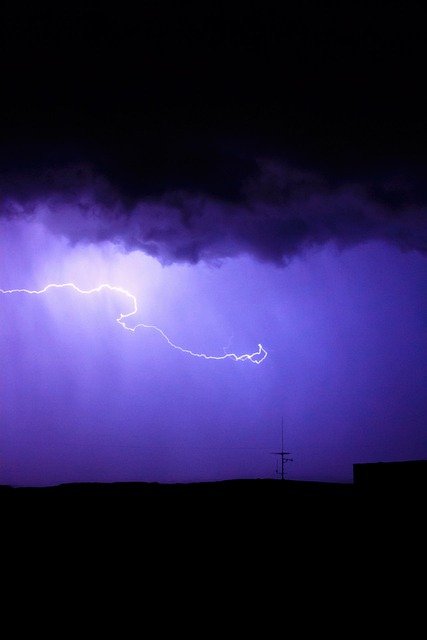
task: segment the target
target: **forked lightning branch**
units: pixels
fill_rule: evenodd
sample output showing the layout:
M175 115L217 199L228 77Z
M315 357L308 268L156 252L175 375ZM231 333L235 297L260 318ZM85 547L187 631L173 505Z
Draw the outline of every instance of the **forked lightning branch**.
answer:
M17 294L40 295L45 294L52 289L58 289L69 288L82 295L95 295L104 290L123 295L131 301L132 310L128 313L120 313L116 320L121 327L128 331L134 332L138 329L146 329L158 332L162 337L172 348L194 357L209 360L222 360L231 359L235 361L249 361L255 364L259 364L267 357L267 352L259 343L258 350L251 354L245 354L239 355L235 353L226 353L220 356L210 355L203 353L197 353L176 344L157 326L140 323L132 324L131 319L135 317L138 311L138 306L136 297L128 291L122 288L108 284L102 284L91 289L82 289L73 283L52 283L39 290L21 289L0 289L0 294Z

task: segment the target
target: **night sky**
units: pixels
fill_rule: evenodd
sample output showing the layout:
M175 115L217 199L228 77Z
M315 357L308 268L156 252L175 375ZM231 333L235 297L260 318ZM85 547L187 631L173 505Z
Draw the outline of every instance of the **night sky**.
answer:
M158 2L136 8L108 6L103 2L37 3L0 9L0 485L44 486L70 482L142 481L168 483L275 477L283 425L284 445L293 461L286 464L287 479L352 482L353 463L427 459L427 142L425 76L427 38L425 21L403 5L297 2L295 7L267 2Z

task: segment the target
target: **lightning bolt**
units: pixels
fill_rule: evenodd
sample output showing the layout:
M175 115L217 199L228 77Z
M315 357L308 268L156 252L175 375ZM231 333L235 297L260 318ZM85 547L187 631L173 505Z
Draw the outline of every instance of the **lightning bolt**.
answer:
M62 283L60 284L52 283L39 290L21 289L0 289L0 294L16 294L20 293L34 295L41 295L52 289L70 288L83 295L91 295L106 290L124 295L132 302L132 310L128 313L121 313L116 320L121 327L128 331L135 332L138 328L151 329L159 333L170 346L175 349L194 357L209 360L220 360L231 359L235 361L249 361L255 364L259 364L267 357L267 352L259 343L257 351L251 354L238 355L234 353L226 353L221 356L208 355L204 353L197 353L173 343L165 333L158 326L141 323L130 325L126 322L139 311L136 297L128 291L122 288L108 284L102 284L94 288L85 290L80 288L75 283Z

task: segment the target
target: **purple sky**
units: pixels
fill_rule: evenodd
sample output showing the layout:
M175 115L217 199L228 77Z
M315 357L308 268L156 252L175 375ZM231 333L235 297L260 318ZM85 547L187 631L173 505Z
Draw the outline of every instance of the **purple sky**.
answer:
M178 347L209 355L255 353L260 342L268 354L263 362L201 359L175 349L154 329L140 327L130 333L115 322L116 318L132 311L132 303L123 293L105 290L85 296L69 288L49 290L38 296L23 293L5 294L0 297L2 370L0 404L2 417L0 483L16 485L41 485L80 481L134 481L183 482L276 476L276 458L270 452L280 450L282 416L286 449L292 452L294 461L287 464L288 478L351 482L353 463L427 457L425 385L426 381L427 257L415 250L404 251L379 239L339 249L334 241L306 250L283 266L243 254L195 264L176 262L165 265L140 250L128 250L118 243L70 240L40 221L46 213L42 206L40 215L19 215L1 220L1 258L2 288L40 290L50 283L73 283L85 290L106 283L125 289L137 298L139 312L131 321L159 327ZM104 216L95 223L105 224Z
M204 12L182 15L176 6L167 19L148 8L145 23L113 16L89 5L60 13L44 7L4 17L1 46L13 45L16 55L2 70L4 85L0 133L0 429L0 484L35 486L84 481L186 482L275 477L283 418L285 449L293 454L285 470L291 479L351 482L354 463L427 458L427 265L425 100L417 82L423 44L396 15L387 30L382 21L331 21L324 15L322 30L314 13L285 15L278 8L242 15L207 2ZM41 291L50 284L72 283L83 291L109 285L86 296L72 287L50 288L38 295L13 290ZM267 354L260 364L242 356L257 353L260 344ZM129 332L115 320L132 312L134 299L139 311L125 319Z

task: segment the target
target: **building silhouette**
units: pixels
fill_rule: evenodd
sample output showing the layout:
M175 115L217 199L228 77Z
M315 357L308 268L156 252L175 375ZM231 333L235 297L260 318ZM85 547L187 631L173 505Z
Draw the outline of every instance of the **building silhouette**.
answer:
M356 490L365 493L380 493L389 495L406 494L406 495L424 493L427 491L427 460L413 460L409 461L366 463L353 464L353 483Z

